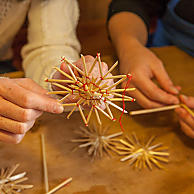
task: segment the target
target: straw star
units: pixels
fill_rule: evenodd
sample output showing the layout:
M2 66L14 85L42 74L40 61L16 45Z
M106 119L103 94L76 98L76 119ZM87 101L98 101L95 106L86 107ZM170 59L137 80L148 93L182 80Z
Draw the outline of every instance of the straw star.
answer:
M13 174L17 168L18 168L19 164L17 164L13 166L14 167L4 169L4 168L1 169L0 176L0 193L3 194L14 194L19 193L24 190L27 189L29 189L33 187L33 185L22 185L21 183L27 180L29 178L25 177L26 173L26 172L21 173L16 175L13 175Z
M125 102L126 101L133 101L135 100L131 97L124 95L126 91L132 91L136 88L115 89L116 86L127 79L127 78L131 79L131 74L125 75L109 76L111 71L118 65L117 61L104 75L102 72L102 63L100 57L98 53L90 69L88 71L86 65L85 58L82 54L81 56L83 63L83 71L65 58L63 58L63 62L66 64L68 69L69 69L70 75L63 71L57 67L54 68L63 75L68 78L67 80L51 79L47 79L46 81L51 83L54 86L56 86L62 90L49 92L49 94L58 94L65 95L65 97L61 98L60 101L65 106L72 106L72 110L67 117L68 119L77 108L80 112L82 118L86 126L88 126L89 121L93 112L95 112L98 122L101 126L101 120L99 115L99 111L100 112L110 119L116 121L110 109L110 105L123 112L124 113L128 112L114 103L114 102L119 101ZM78 103L63 103L65 99L72 95L74 95L77 100L78 98ZM92 75L92 71L98 62L100 73L100 77L95 77ZM91 108L88 115L84 115L82 108L86 105ZM111 79L120 79L111 86L107 86L107 80ZM76 76L71 68L74 68L79 74L79 76ZM102 109L102 105L106 105L105 106L106 111ZM112 96L116 96L115 98Z
M109 151L113 151L117 153L116 146L115 148L115 143L119 141L120 140L116 138L123 134L123 132L114 133L112 134L108 133L108 132L110 128L108 127L102 128L102 125L98 126L94 125L93 126L85 128L83 128L81 127L79 131L76 132L80 135L80 139L75 139L71 140L72 142L81 143L78 147L79 148L89 147L88 148L88 155L92 155L94 159L95 158L98 157L102 158L105 153L106 153L109 155L112 153Z
M161 143L156 144L154 145L152 144L155 138L156 137L152 137L145 143L144 144L140 143L135 134L134 135L133 133L132 138L130 138L127 136L125 136L125 140L122 140L121 138L120 142L122 146L117 146L117 149L121 151L119 153L120 155L124 155L126 156L119 161L123 161L122 162L129 160L130 164L130 165L134 165L135 168L137 168L141 169L147 167L151 170L152 170L152 164L161 169L164 168L161 164L161 162L165 163L169 163L168 162L169 153L165 151L169 148L163 146Z

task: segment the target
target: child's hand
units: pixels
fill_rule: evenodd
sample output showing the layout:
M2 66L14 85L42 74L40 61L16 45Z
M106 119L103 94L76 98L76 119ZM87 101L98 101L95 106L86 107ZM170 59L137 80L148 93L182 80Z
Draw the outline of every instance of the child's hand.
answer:
M134 97L141 106L145 108L152 108L170 104L178 104L179 102L178 98L175 96L178 92L179 87L175 87L168 75L162 63L150 50L139 44L133 46L128 52L123 53L123 55L120 59L121 66L120 68L122 72L126 74L128 73L132 74L133 78L132 78L130 87L134 87L137 89L133 92L130 92L130 95ZM153 81L153 79L156 79L159 85L158 87Z
M194 138L194 117L190 114L183 108L178 108L174 111L178 114L179 118L179 120L181 127L181 128L185 134L191 137L192 138ZM190 108L194 108L194 97L189 97L182 95L180 97L181 101L185 104Z

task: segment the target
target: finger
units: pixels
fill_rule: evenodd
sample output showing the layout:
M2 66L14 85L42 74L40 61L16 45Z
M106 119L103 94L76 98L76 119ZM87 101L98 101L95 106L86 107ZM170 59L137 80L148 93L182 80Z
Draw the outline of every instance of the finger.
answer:
M58 101L47 96L38 94L25 89L16 84L15 84L9 80L5 82L2 82L0 79L0 95L4 98L21 107L28 109L34 109L38 110L43 111L54 113L61 113L63 112L63 108L61 104L57 102Z
M177 90L178 88L179 93L180 92L182 88L180 87L182 86L175 86Z
M157 102L153 101L148 98L142 93L141 92L137 87L135 90L136 91L132 91L128 92L129 96L130 96L136 99L137 103L143 107L146 108L154 108L163 106L164 105ZM129 86L134 88L135 86L133 84L129 84L131 85Z
M156 65L151 68L153 68L153 72L157 80L162 88L168 92L173 94L176 95L179 93L179 89L178 91L177 89L173 84L173 83L165 69L162 63L163 62L159 62L157 65L156 67Z
M2 116L0 116L0 129L2 129L9 132L16 134L24 134L34 125L35 121L36 120L26 122L24 123L16 121L6 118Z
M180 120L180 123L182 131L188 136L192 138L194 138L194 132L191 127L190 127L182 120Z
M87 70L88 72L90 69L90 68L92 65L94 61L95 60L93 56L89 55L84 56L85 58L85 59ZM81 58L77 61L73 63L79 68L79 69L84 70L83 66L83 62ZM96 62L96 64L95 67L97 64Z
M0 130L0 141L7 143L17 144L20 143L23 138L25 134L15 134L5 131L1 129Z
M180 100L185 104L191 108L194 108L194 97L189 97L184 95L180 95Z
M65 103L74 103L79 102L77 101L81 98L79 96L75 95L70 95L66 94L69 96L65 96L63 99L62 97L60 101L62 101L60 102L64 104Z
M21 78L19 79L14 79L15 82L20 86L26 89L39 94L46 95L48 91L43 88L31 79L27 78Z
M194 119L185 109L181 108L177 108L176 110L175 108L175 111L178 115L182 121L183 121L190 127L194 130Z
M18 121L22 122L26 122L29 121L34 120L43 114L42 113L42 112L37 110L29 109L25 109L18 106L2 98L0 98L0 115L5 117L8 118Z
M165 104L178 104L179 102L178 98L168 93L161 89L149 79L146 77L141 77L141 79L138 79L134 80L135 84L141 91L143 93L149 98L153 101L160 102L158 103Z

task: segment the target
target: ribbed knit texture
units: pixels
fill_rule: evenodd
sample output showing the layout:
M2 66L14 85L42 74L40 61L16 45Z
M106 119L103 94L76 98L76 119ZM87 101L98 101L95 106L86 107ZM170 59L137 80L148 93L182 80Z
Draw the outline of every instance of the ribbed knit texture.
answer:
M61 55L73 61L77 60L79 58L80 46L76 36L76 27L78 22L79 14L78 4L76 0L25 0L21 1L13 0L1 0L0 3L0 60L10 59L12 57L11 46L14 37L25 21L26 16L28 16L29 25L28 26L28 43L22 48L23 66L27 77L31 78L45 88L48 88L48 83L44 83L44 79L51 74L53 70L52 67L60 63Z

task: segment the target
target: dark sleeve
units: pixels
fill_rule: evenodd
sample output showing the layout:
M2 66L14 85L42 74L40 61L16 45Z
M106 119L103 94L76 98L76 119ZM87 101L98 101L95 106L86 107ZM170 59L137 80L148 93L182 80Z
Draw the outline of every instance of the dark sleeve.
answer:
M112 0L112 1L109 6L107 23L109 21L112 16L120 12L124 12L125 11L134 13L141 17L145 23L148 29L149 29L151 18L156 17L160 17L164 14L168 0Z

